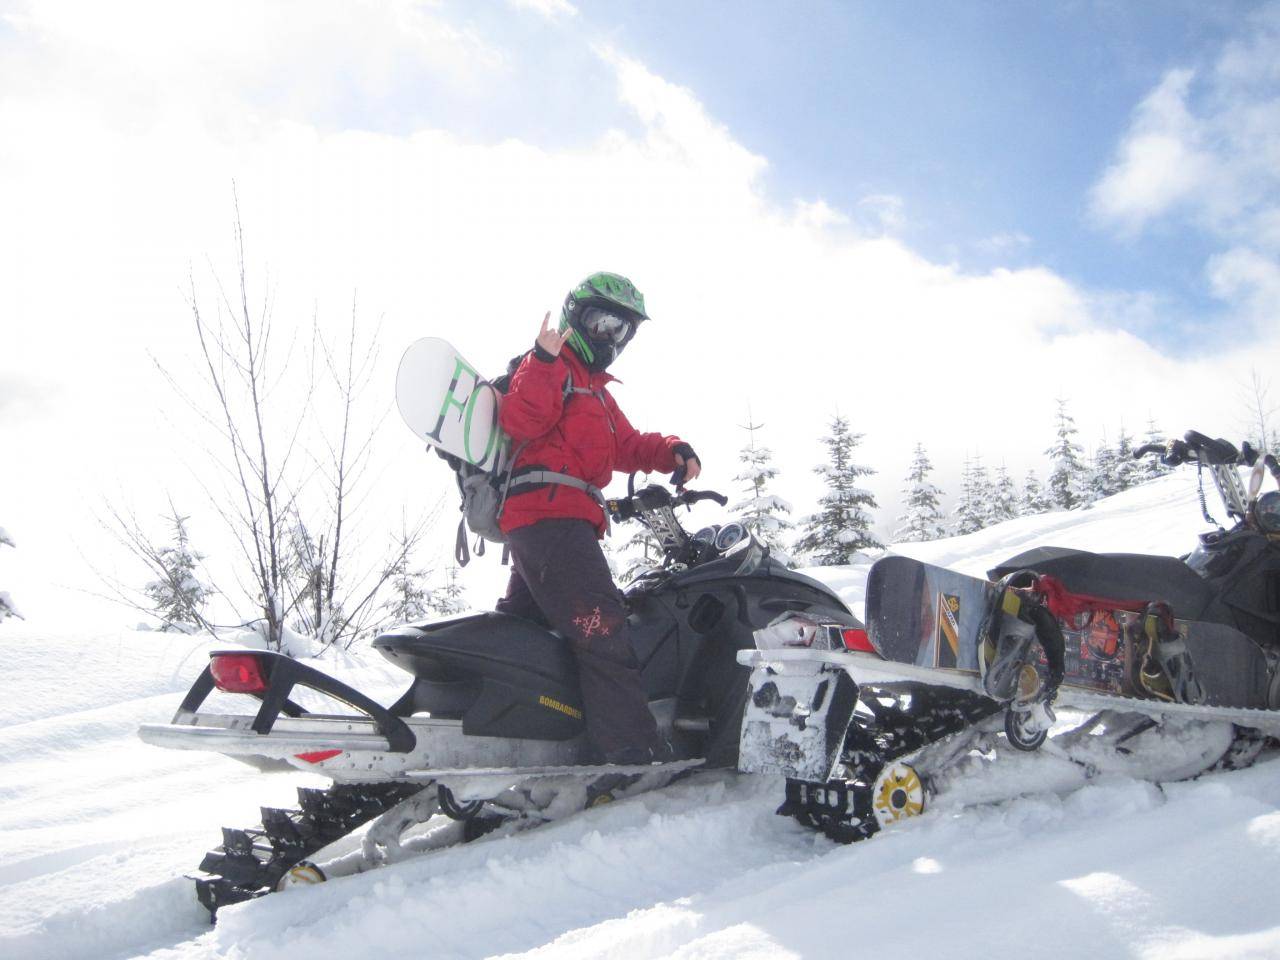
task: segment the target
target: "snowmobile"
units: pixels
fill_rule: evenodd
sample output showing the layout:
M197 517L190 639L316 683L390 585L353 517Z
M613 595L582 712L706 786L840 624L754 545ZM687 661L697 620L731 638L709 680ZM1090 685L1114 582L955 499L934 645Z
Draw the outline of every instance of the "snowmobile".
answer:
M1182 439L1141 447L1134 457L1157 455L1167 466L1196 465L1202 512L1210 523L1203 478L1210 473L1233 525L1202 534L1196 550L1180 558L1041 547L1010 558L982 580L892 554L875 562L868 573L864 630L824 622L806 612L786 614L756 634L757 648L739 655L753 671L742 729L740 769L786 776L786 799L778 811L845 843L865 839L889 824L917 814L967 767L1037 751L1064 760L1081 782L1101 772L1116 772L1159 782L1193 777L1209 769L1247 767L1280 732L1280 491L1261 492L1267 470L1280 485L1280 468L1274 456L1190 431ZM1247 490L1241 479L1240 465L1252 467ZM1071 711L1058 722L1055 708Z
M259 827L223 830L223 843L204 857L196 883L197 898L210 911L293 884L315 882L396 859L415 849L471 840L495 830L513 833L612 799L664 785L694 767L735 767L749 671L736 661L739 651L754 647L753 632L786 611L804 611L826 622L861 626L837 596L823 584L787 569L739 522L687 532L674 511L709 499L724 506L727 498L710 491L669 490L656 484L636 491L632 475L627 496L608 501L611 520L643 522L661 547L661 561L638 576L625 589L629 626L654 716L676 755L674 762L642 766L597 765L586 739L576 669L567 641L542 625L505 614L485 612L402 626L376 637L372 646L412 677L402 696L388 707L314 668L275 653L243 649L215 651L169 723L141 726L143 741L168 748L215 751L263 766L282 763L333 779L328 790L300 788L298 810L263 808ZM299 701L319 695L336 702L335 714L306 709ZM233 699L233 709L205 706L211 696Z

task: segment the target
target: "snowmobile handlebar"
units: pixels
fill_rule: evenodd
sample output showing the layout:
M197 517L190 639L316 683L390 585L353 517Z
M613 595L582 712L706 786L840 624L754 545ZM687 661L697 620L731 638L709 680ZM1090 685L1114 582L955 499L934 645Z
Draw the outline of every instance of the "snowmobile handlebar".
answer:
M634 491L634 474L629 482L628 496L624 498L610 499L608 503L610 513L616 520L625 520L632 519L648 511L659 511L665 508L674 508L678 506L691 506L695 503L710 499L723 507L728 503L728 497L713 491L678 490L674 495L663 486L651 485L638 491Z
M1171 439L1163 443L1150 443L1137 448L1132 455L1135 460L1151 454L1158 454L1162 463L1168 466L1178 466L1189 462L1200 463L1210 466L1245 464L1251 466L1258 460L1259 452L1246 441L1241 451L1228 441L1221 438L1214 439L1193 430L1188 430L1182 439Z

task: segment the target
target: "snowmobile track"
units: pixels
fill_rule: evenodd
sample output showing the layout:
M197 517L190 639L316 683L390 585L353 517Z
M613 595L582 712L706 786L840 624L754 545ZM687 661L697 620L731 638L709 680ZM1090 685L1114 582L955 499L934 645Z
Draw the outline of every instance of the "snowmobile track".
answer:
M338 784L326 790L298 787L299 809L291 810L263 807L261 826L245 829L223 828L223 843L204 857L199 868L206 876L194 878L199 901L209 912L213 923L219 908L272 893L287 871L304 859L345 836L421 790L426 786L420 783L385 783L381 784Z

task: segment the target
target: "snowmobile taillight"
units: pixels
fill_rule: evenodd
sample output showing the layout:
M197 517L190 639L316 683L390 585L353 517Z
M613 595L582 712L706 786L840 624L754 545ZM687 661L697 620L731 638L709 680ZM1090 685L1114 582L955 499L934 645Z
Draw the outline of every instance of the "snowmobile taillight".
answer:
M268 686L258 656L251 654L220 654L211 657L210 664L211 673L215 686L224 692L253 694L265 692Z
M323 750L296 754L295 757L305 762L316 764L340 755L343 751L338 749Z
M871 643L865 629L850 628L842 631L843 644L847 650L858 652L878 653Z

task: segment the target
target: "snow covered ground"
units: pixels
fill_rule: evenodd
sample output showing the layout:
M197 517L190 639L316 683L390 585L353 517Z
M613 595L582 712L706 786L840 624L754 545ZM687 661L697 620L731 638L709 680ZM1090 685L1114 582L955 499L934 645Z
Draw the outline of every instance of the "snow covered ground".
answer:
M206 642L153 633L74 631L49 637L9 623L0 630L0 932L0 958L70 960L141 956L175 958L551 957L680 958L849 957L886 949L905 957L989 957L1011 951L1042 957L1280 957L1280 913L1274 886L1280 871L1280 763L1273 754L1251 769L1162 786L1108 777L1059 796L1047 757L992 771L957 786L923 815L856 846L838 846L774 814L782 784L767 779L706 772L660 792L600 808L524 835L483 840L376 871L227 908L213 929L183 876L218 839L219 826L255 823L259 804L291 806L303 773L258 773L229 759L153 748L136 739L137 724L168 718L204 662ZM1021 519L963 538L901 548L910 555L977 573L1021 549L1042 543L1139 552L1185 553L1202 527L1190 471L1113 498L1091 510ZM386 699L402 685L396 670L373 656L319 664ZM811 571L860 604L865 566ZM983 797L1016 795L1021 798L982 806Z

